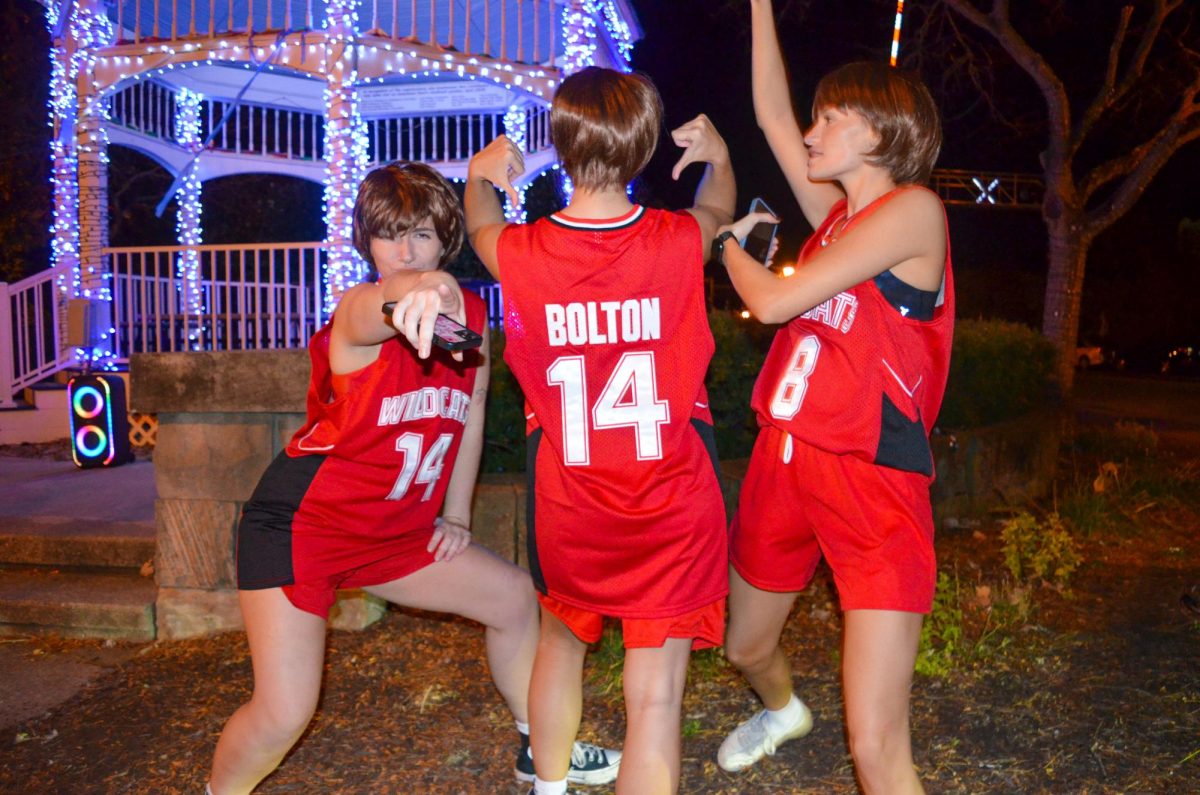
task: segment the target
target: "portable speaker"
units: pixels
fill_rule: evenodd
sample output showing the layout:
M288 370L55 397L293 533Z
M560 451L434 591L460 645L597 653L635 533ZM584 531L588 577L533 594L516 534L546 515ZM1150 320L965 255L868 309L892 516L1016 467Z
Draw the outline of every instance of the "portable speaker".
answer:
M119 465L132 460L124 379L114 375L87 374L73 377L67 385L73 460L79 468L90 468Z

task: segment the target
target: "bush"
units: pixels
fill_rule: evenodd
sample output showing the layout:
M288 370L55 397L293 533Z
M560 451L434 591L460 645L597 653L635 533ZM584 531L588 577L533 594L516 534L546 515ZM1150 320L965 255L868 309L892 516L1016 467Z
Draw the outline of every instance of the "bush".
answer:
M956 324L949 379L938 425L948 429L971 428L1017 418L1045 404L1055 394L1053 372L1055 354L1053 345L1039 333L1025 325L993 320L963 320Z
M721 458L748 457L757 432L757 426L750 408L750 397L754 383L775 330L753 321L745 321L728 312L714 311L708 313L716 348L706 379L718 450ZM503 358L506 337L503 332L494 330L491 336L492 368L488 400L482 468L484 472L520 472L525 470L525 428L523 392Z
M1071 575L1081 562L1075 542L1059 515L1053 512L1043 521L1039 521L1026 511L1004 522L1002 530L1003 551L1006 565L1018 584L1031 584L1038 580L1060 587L1065 587Z

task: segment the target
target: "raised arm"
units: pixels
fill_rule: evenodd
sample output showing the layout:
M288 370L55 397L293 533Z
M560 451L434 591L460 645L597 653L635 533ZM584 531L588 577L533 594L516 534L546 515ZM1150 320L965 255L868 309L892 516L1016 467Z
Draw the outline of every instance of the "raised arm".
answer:
M473 156L469 164L464 199L467 235L472 247L493 278L500 279L497 252L498 239L506 224L502 209L494 188L500 188L508 194L515 207L520 197L510 181L524 173L524 159L520 150L507 136L501 135Z
M844 194L835 182L813 182L808 177L808 154L802 130L796 118L775 25L771 0L750 0L752 21L752 87L756 119L809 224L815 229L826 216L831 208Z
M704 163L706 167L696 191L693 208L686 210L699 221L703 241L707 244L715 235L717 228L732 221L736 200L736 185L727 145L706 115L701 114L672 132L672 138L684 151L672 172L673 178L677 180L688 165L694 162Z
M946 253L945 215L940 202L934 194L925 190L907 190L861 220L832 245L813 256L791 277L781 279L743 251L734 238L724 245L724 261L734 287L753 315L763 323L783 323L852 287L889 270L907 283L924 290L937 290L941 282ZM765 214L755 213L740 219L729 228L739 237L744 237L757 221L773 220Z

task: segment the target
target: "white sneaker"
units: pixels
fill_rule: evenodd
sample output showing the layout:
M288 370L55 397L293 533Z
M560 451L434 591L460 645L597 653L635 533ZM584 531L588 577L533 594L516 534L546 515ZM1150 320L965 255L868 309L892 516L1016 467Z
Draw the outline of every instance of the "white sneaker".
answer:
M761 710L748 720L740 724L725 739L718 750L717 759L719 766L727 772L737 772L753 765L765 755L773 755L778 747L788 740L805 736L812 729L812 718L810 710L800 701L801 712L796 722L783 731L773 731L767 722L767 714L765 710Z

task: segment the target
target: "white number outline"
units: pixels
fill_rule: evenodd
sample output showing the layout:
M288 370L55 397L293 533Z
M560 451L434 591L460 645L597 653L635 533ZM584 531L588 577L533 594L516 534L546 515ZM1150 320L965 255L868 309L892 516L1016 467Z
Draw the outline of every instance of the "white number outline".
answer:
M404 454L404 463L386 500L402 500L413 483L427 486L421 502L429 501L444 468L444 459L454 439L453 434L446 433L439 436L422 457L422 450L424 438L421 434L406 432L398 437L395 444L395 450Z
M590 466L590 431L634 427L638 461L659 460L663 457L661 427L670 423L669 401L658 399L655 353L651 351L632 351L624 353L614 368L590 413L591 430L588 426L586 362L583 356L565 356L555 359L546 370L547 384L560 387L560 399L564 464L568 466ZM629 389L632 383L632 403L618 404L619 400Z
M808 384L808 378L814 371L821 348L819 339L814 335L806 335L796 344L784 374L778 383L770 404L771 415L776 419L787 420L793 419L802 407Z

